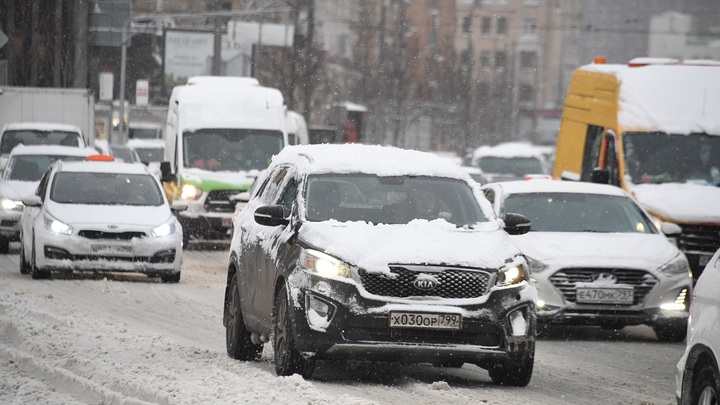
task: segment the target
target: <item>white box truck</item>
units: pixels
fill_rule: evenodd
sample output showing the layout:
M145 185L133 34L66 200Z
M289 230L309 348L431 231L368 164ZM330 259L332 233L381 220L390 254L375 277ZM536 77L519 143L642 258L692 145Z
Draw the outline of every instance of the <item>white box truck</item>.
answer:
M22 87L0 86L0 147L2 151L0 159L0 167L12 148L2 146L6 131L24 131L13 136L12 142L20 142L26 144L49 143L61 144L67 141L66 132L80 132L80 138L77 142L67 143L76 146L93 146L94 142L95 101L93 92L89 89ZM50 134L46 138L41 134Z
M164 135L166 144L164 161L161 165L161 177L163 185L183 227L187 245L190 237L209 240L229 239L232 228L232 216L235 209L235 202L232 197L248 189L257 175L268 166L272 157L288 144L284 98L279 90L258 85L256 81L219 77L211 79L189 80L189 84L174 87L170 98Z

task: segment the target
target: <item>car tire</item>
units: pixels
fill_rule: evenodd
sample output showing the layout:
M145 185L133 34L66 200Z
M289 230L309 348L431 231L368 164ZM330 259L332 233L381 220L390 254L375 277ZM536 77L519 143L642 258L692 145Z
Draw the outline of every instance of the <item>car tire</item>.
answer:
M705 362L693 376L693 381L691 382L689 403L684 400L683 403L696 404L712 404L717 403L720 392L720 374L715 364L711 362Z
M32 245L31 264L30 262L31 270L31 277L34 279L49 279L51 276L51 272L47 270L42 270L37 267L36 262L36 256L35 241L33 237Z
M9 238L4 237L0 237L0 254L5 254L9 253L9 246L10 242Z
M279 376L290 376L294 374L299 374L305 378L310 378L314 370L315 363L315 359L305 359L296 349L294 340L292 322L290 317L287 290L284 284L276 294L273 312L273 343L276 374Z
M181 277L181 273L179 270L177 273L165 274L160 276L160 279L162 283L179 283Z
M534 362L535 342L529 342L526 350L511 355L511 359L497 364L488 370L493 383L497 385L523 387L527 386L532 376Z
M232 278L229 288L230 290L227 304L228 308L225 321L226 327L226 348L228 356L236 360L249 361L258 361L262 353L263 344L258 345L254 344L251 339L251 332L246 328L242 314L240 302L240 297L237 279L237 273Z
M19 269L21 274L30 274L31 272L31 265L27 262L25 258L24 245L22 242L22 237L21 239L19 255Z
M656 325L652 326L655 333L658 341L663 342L676 343L681 342L686 339L687 331L687 321L682 322L676 322Z

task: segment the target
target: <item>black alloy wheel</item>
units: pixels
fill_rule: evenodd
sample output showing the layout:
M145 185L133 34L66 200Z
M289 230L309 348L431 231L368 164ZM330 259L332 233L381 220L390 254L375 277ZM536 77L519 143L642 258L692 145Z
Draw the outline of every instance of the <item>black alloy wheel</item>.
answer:
M22 234L20 240L19 265L19 269L21 274L30 274L31 272L31 266L25 259L24 245L22 241L23 241Z
M697 372L693 379L690 395L690 399L689 404L698 405L718 405L718 396L720 392L720 376L716 366L710 362L706 362ZM681 402L686 403L686 401Z
M315 363L315 359L306 359L296 350L292 328L292 323L290 318L287 291L286 287L283 285L277 293L273 313L273 338L275 367L277 376L289 376L295 374L299 374L307 379L311 377L314 370Z
M232 278L230 286L230 295L228 304L228 310L226 316L226 347L228 356L234 359L245 361L258 361L261 355L263 346L254 344L251 339L251 333L245 326L240 305L240 298L236 273Z

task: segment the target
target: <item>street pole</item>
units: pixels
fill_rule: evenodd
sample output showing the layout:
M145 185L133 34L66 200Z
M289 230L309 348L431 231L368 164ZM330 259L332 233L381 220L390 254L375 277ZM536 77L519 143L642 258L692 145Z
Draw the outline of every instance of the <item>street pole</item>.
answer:
M125 96L126 69L127 49L127 29L133 18L130 18L123 24L121 40L121 58L120 81L119 108L119 131L118 138L120 138L114 141L119 144L124 144L124 132ZM112 136L107 143L112 144Z

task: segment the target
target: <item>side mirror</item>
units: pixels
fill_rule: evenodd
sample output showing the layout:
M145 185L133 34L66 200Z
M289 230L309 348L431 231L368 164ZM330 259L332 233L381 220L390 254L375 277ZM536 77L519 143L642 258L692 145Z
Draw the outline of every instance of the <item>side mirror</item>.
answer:
M514 213L507 213L504 218L505 225L504 230L510 235L521 235L525 234L530 231L531 227L531 223L530 219L523 215Z
M254 212L254 216L255 222L261 225L270 226L287 225L290 221L284 217L284 211L282 206L278 205L273 205L271 206L264 206L260 207Z
M594 168L591 175L591 180L593 183L608 184L609 184L609 171L606 169L598 168Z
M166 161L164 161L160 163L160 179L162 183L174 182L175 178L172 174L171 169L170 162Z
M42 205L42 201L40 197L35 195L31 196L29 196L21 199L25 207L38 207Z
M661 225L661 232L667 236L671 237L675 236L679 236L682 232L682 228L678 225L674 223L667 222L663 222Z

